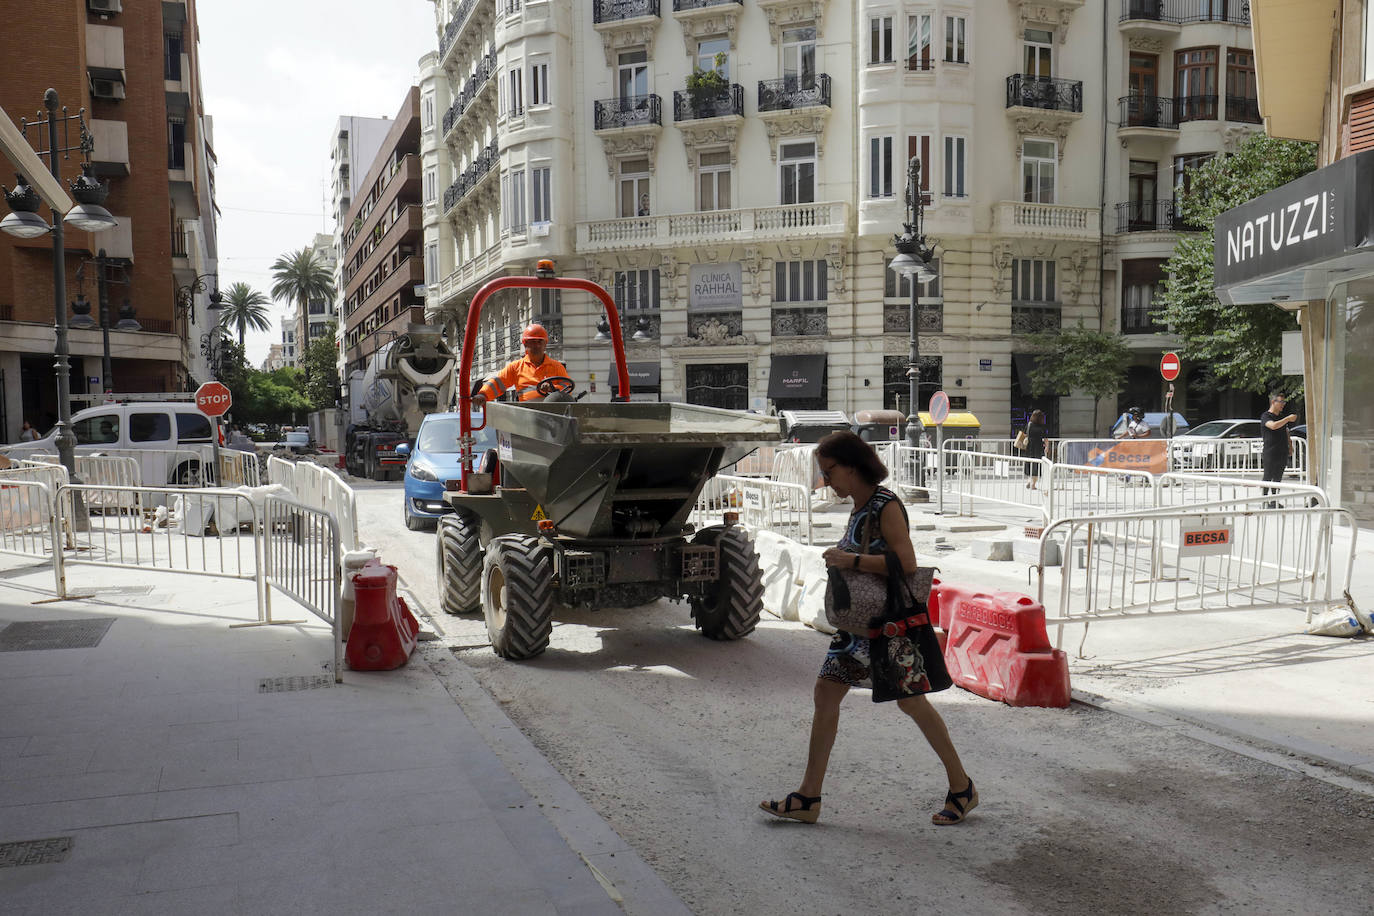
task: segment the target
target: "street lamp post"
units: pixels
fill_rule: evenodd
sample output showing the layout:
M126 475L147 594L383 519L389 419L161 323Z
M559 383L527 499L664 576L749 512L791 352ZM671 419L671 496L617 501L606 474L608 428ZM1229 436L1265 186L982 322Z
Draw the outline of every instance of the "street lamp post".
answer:
M83 154L82 174L70 184L72 196L77 202L63 217L55 206L51 206L53 224L49 226L37 214L39 197L21 173L16 188L4 194L12 212L0 222L0 230L22 238L35 238L49 232L52 236L55 327L56 338L54 367L58 398L57 447L60 461L73 482L78 482L75 465L75 440L70 427L70 380L63 227L65 221L84 231L97 232L114 227L117 221L101 206L109 189L89 173L90 157L94 144L84 120L84 108L70 116L64 107L59 115L59 96L51 87L44 94L46 117L32 123L21 119L21 130L26 140L30 126L37 132L39 160L45 155L51 176L60 183L59 153L65 160L74 150ZM78 124L78 141L71 143L70 132L73 120ZM58 143L58 123L63 125L63 146ZM43 149L43 126L47 128L47 148Z
M894 236L894 246L898 253L889 266L892 270L907 279L910 285L909 316L910 339L907 374L909 385L908 402L907 443L913 448L918 446L921 429L919 410L920 355L919 350L919 303L918 284L931 282L937 276L930 263L934 253L924 234L923 219L924 203L920 189L921 161L914 157L909 160L908 180L905 195L907 215L902 234Z
M218 310L223 308L223 298L217 287L218 278L216 273L198 274L187 284L177 288L175 295L178 308L193 325L195 321L195 295L206 291L206 281L212 278L216 279L216 283L210 292L207 310Z
M78 280L83 280L83 272L87 264L95 264L97 271L97 291L99 323L102 333L102 391L109 392L114 389L111 362L109 302L107 284L111 282L129 283L127 273L123 272L120 259L108 258L103 247L95 259L83 263L77 272ZM79 294L77 301L73 302L73 314L68 326L74 329L88 329L96 326L96 319L90 315L90 305L84 298L84 294ZM114 329L129 331L141 330L141 326L134 317L134 310L127 297L120 311L120 318ZM119 268L119 279L110 279L106 269L112 266Z

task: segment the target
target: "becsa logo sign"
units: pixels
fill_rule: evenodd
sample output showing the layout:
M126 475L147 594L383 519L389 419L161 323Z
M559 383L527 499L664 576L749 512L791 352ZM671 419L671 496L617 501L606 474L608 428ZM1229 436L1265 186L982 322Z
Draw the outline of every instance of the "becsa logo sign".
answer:
M1231 526L1211 526L1182 529L1179 550L1180 557L1219 555L1227 555L1231 553L1231 548L1233 532Z

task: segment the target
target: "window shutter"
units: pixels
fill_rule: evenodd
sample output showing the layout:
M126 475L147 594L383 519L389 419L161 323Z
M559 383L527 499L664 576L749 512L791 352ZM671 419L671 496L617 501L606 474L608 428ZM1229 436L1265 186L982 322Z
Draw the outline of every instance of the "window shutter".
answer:
M1360 152L1374 149L1374 90L1351 97L1348 124L1348 136L1345 154L1350 155Z

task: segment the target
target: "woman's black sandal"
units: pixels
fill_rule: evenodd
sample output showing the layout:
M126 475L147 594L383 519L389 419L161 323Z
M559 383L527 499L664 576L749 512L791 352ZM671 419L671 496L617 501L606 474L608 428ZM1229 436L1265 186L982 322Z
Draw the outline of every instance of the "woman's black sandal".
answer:
M780 818L794 820L806 823L816 823L820 812L821 796L808 797L793 791L782 802L774 801L760 802L759 806L761 810ZM797 799L798 807L791 807L792 799Z
M938 826L951 825L962 822L971 810L979 804L979 798L971 778L965 791L956 793L952 792L947 793L943 809L932 816L932 823Z

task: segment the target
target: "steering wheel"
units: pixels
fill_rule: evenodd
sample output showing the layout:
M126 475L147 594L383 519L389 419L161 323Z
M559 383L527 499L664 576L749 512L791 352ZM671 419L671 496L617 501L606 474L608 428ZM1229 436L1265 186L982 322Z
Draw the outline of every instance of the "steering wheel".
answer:
M570 394L576 387L574 380L565 376L549 376L539 381L535 387L536 393L543 397L547 397L552 394L559 393Z

